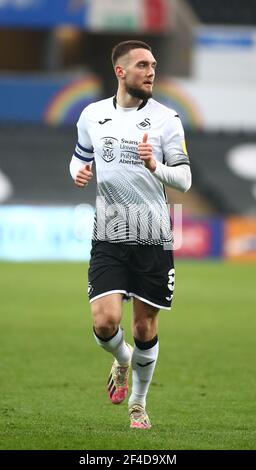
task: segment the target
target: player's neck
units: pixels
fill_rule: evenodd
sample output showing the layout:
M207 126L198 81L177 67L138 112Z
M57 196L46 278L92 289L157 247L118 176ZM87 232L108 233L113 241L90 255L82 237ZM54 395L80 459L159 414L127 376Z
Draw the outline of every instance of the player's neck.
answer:
M143 101L144 100L131 96L130 94L125 91L118 89L116 96L116 99L117 103L120 107L127 108L131 107L132 108L136 107L138 108L141 104Z

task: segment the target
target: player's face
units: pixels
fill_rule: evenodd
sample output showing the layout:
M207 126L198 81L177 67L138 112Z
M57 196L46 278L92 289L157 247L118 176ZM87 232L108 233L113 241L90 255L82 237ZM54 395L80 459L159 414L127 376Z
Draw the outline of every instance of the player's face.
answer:
M127 92L132 96L141 99L147 99L152 97L153 85L154 80L155 76L156 62L155 58L149 50L144 49L134 49L130 51L127 55L127 64L124 68L125 73L124 80L125 87Z

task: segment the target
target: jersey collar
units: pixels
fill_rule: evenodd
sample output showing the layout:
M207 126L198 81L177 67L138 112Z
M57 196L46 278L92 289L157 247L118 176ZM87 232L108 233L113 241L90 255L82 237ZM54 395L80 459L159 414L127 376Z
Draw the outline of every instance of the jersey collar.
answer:
M141 109L147 104L148 100L149 99L144 99L146 100L143 100L139 107L138 106L137 111L139 111ZM113 105L116 110L117 99L115 95L113 98Z

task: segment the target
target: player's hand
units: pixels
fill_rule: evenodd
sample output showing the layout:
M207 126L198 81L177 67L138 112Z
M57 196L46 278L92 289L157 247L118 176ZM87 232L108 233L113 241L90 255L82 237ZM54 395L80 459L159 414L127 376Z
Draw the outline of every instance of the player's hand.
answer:
M156 162L154 158L153 157L153 150L151 144L148 143L148 135L149 134L145 133L142 141L138 146L139 155L141 160L143 160L146 168L150 170L152 172L154 172L156 168Z
M75 181L75 184L79 187L85 187L92 178L93 176L93 174L91 170L91 166L88 164L78 171Z

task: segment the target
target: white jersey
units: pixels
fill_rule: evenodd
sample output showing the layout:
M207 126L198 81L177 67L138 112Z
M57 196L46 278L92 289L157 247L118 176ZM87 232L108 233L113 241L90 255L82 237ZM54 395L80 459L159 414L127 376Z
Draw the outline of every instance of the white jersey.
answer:
M184 138L184 132L181 122L177 113L152 99L142 103L139 108L121 108L116 102L116 98L112 97L89 105L83 110L77 124L78 132L78 142L74 153L75 157L85 163L95 161L96 166L97 184L96 214L93 235L93 240L99 240L129 244L141 244L160 245L172 242L172 236L169 211L167 207L163 183L146 168L138 153L138 144L142 141L144 133L148 132L148 142L152 145L154 159L169 166L176 166L182 164L189 164Z

